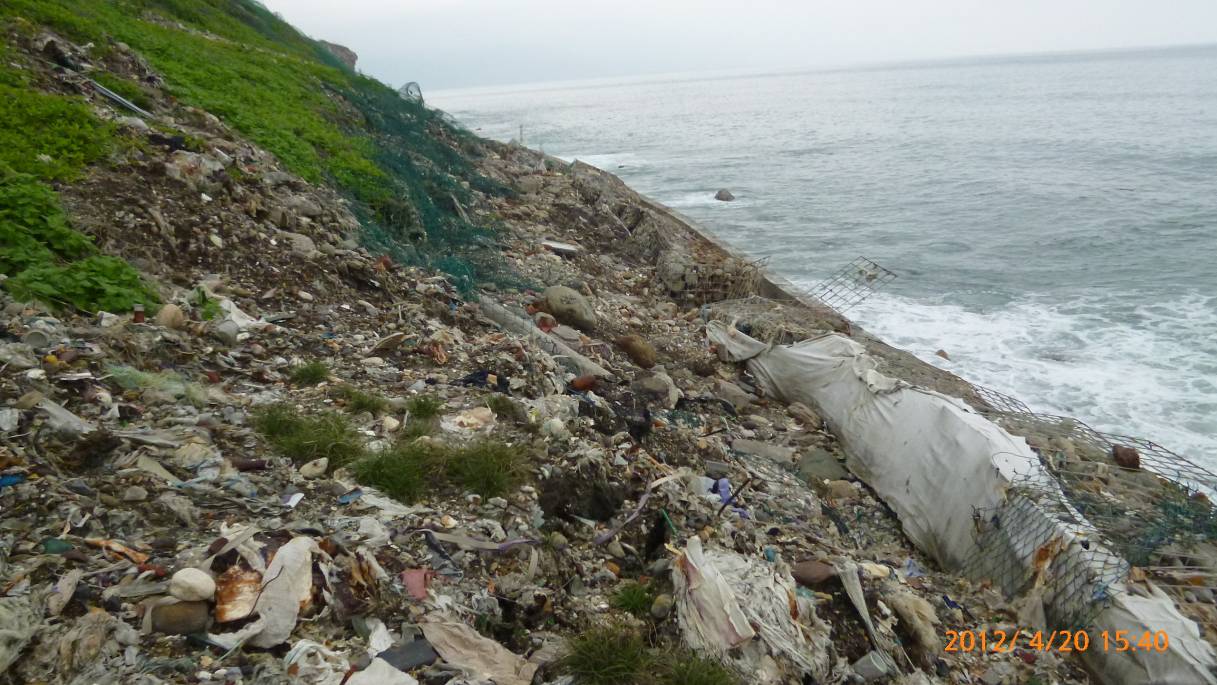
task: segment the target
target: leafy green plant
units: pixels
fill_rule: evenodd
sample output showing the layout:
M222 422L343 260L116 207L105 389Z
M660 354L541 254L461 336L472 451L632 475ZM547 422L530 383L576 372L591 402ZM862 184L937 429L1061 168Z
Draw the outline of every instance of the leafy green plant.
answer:
M261 407L253 413L253 425L277 451L297 463L301 463L324 457L329 458L330 469L339 467L360 459L366 454L362 439L346 417L336 412L325 412L306 416L290 405L280 403Z
M0 165L5 165L18 172L27 173L44 180L64 180L76 178L86 165L103 158L111 148L115 127L96 118L82 99L43 93L27 85L15 85L27 80L24 75L1 63L0 72L9 74L0 80L0 120L5 124L0 129Z
M316 385L328 379L330 371L328 366L324 363L319 361L313 361L292 368L289 375L292 382L297 385L308 386Z

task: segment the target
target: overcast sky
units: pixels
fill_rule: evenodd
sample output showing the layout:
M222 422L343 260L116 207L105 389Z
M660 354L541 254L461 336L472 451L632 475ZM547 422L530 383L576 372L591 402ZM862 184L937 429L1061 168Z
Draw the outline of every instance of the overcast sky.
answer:
M731 0L387 0L261 0L310 36L346 45L359 54L359 69L394 86L413 80L427 90L676 72L738 70L784 70L960 56L1062 51L1217 42L1217 0Z

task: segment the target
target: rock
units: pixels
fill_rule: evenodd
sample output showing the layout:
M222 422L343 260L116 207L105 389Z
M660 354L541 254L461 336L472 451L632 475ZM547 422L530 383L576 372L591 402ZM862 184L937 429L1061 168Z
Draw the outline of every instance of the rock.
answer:
M147 501L149 493L145 488L136 485L132 485L124 490L121 499L126 502L138 502Z
M311 238L305 235L288 231L280 231L279 236L287 241L290 249L295 255L308 259L318 256L320 252Z
M211 180L211 176L225 167L223 162L211 156L182 150L175 150L165 164L165 172L168 177L180 181L195 190L207 190L215 188L219 185Z
M21 416L21 411L16 409L8 408L0 410L0 433L9 433L15 431L19 424Z
M703 462L705 475L716 480L721 478L726 477L730 474L730 465L726 462L711 460L706 460Z
M169 591L172 596L185 602L201 602L210 600L216 593L216 584L213 578L203 570L196 568L185 568L174 573L170 580Z
M1135 448L1119 445L1113 446L1111 455L1116 464L1125 469L1130 470L1140 470L1140 457L1139 453Z
M154 607L151 617L153 631L164 634L173 635L184 635L204 632L207 628L210 617L209 604L204 601L189 601Z
M569 545L568 539L561 532L555 531L549 536L548 541L553 548L557 550L561 550L566 549Z
M672 595L666 594L660 594L654 599L650 609L651 616L657 620L662 620L670 615L674 602Z
M935 352L935 355L949 361L950 359L949 354L944 350L940 349Z
M316 299L315 296L307 291L299 290L296 294L299 299L305 302L312 302Z
M226 319L216 324L212 330L213 335L219 340L230 347L235 347L239 341L240 327L238 323L230 319Z
M342 45L322 40L317 41L330 53L349 68L354 69L358 59L358 55L352 50Z
M370 356L371 357L366 357L361 360L361 364L366 367L380 367L385 365L385 361L382 357Z
M804 404L796 402L790 405L787 409L789 415L809 430L819 430L823 425L821 417L813 410Z
M583 296L571 288L564 286L551 286L544 291L543 296L546 311L552 315L560 322L587 331L594 329L597 320L594 310Z
M406 336L405 332L399 331L380 338L372 347L369 351L369 355L380 355L397 349L402 343Z
M649 369L656 365L656 349L639 335L628 335L617 338L616 343L638 367Z
M174 330L179 330L185 327L187 323L187 317L181 308L175 304L170 303L162 306L155 316L155 322L160 326Z
M837 576L837 571L832 565L816 560L807 560L795 564L791 569L791 574L797 583L806 587L813 587Z
M721 201L731 201L735 200L735 196L728 190L724 188L717 191L715 195L715 199Z
M607 544L605 549L610 555L617 559L626 559L626 553L624 548L618 540L614 539Z
M752 394L748 393L735 384L724 380L719 380L717 384L716 393L717 397L730 403L735 408L737 412L741 412L747 409L751 405L755 398Z
M299 216L303 216L311 218L319 216L323 211L321 206L310 198L302 195L297 195L289 198L284 202L284 206Z
M659 403L666 409L672 409L683 395L669 376L662 370L651 375L634 381L631 387L637 393L645 396L649 399Z
M300 475L307 479L314 479L325 475L328 469L328 458L322 457L303 464L299 469Z
M798 458L796 469L801 478L808 481L835 480L842 480L848 476L848 472L836 458L833 454L821 448L813 448Z
M382 430L387 433L395 433L401 426L401 421L394 417L388 416L382 417L381 424Z
M751 455L764 457L784 466L794 465L795 449L791 447L782 446L756 440L740 438L733 441L731 447L736 451Z
M833 481L828 481L827 485L828 495L833 499L838 500L849 499L857 495L858 491L852 482L845 480L835 480Z
M551 240L546 240L541 243L542 246L558 255L566 257L572 257L578 254L580 249L577 245Z

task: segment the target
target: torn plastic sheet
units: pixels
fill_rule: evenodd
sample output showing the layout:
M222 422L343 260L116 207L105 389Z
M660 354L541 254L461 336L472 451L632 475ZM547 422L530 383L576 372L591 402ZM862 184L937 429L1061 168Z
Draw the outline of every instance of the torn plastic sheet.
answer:
M489 551L504 553L519 545L537 545L541 543L537 540L526 538L520 538L508 540L500 543L464 535L440 532L427 529L417 529L410 532L423 534L431 540L446 542L456 545L463 550L472 550Z
M797 594L795 582L788 572L726 550L703 550L700 538L694 536L689 539L684 552L671 569L679 624L686 643L696 651L729 664L740 673L752 677L769 670L761 666L770 657L792 677L809 675L822 683L829 670L829 656L825 647L829 642L829 627L817 617L810 600ZM760 682L783 682L776 673Z
M266 648L273 647L286 641L294 630L301 610L307 607L312 595L312 555L321 552L313 538L301 536L293 539L278 549L263 577L260 593L254 606L254 612L259 616L254 622L234 633L208 636L231 650L246 643L254 647Z
M374 658L368 667L361 671L355 673L346 681L345 685L418 685L418 681L411 676L397 669L382 658Z
M482 678L491 678L496 685L529 685L538 666L511 652L497 642L481 635L464 623L449 621L436 621L419 624L426 639L440 656L448 663L461 669L470 675Z
M293 645L284 658L285 671L289 674L289 682L301 685L340 685L349 669L349 663L344 656L316 642L309 640L300 640Z
M12 663L16 661L21 652L37 632L41 620L30 596L18 596L0 597L0 674L4 673Z

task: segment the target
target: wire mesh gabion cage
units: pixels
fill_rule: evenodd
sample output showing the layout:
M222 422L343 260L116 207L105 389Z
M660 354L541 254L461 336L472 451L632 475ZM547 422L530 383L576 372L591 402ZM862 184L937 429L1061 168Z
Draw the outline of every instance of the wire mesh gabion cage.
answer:
M868 298L876 291L896 278L896 274L866 257L858 257L830 277L807 289L804 293L840 313L852 308Z

